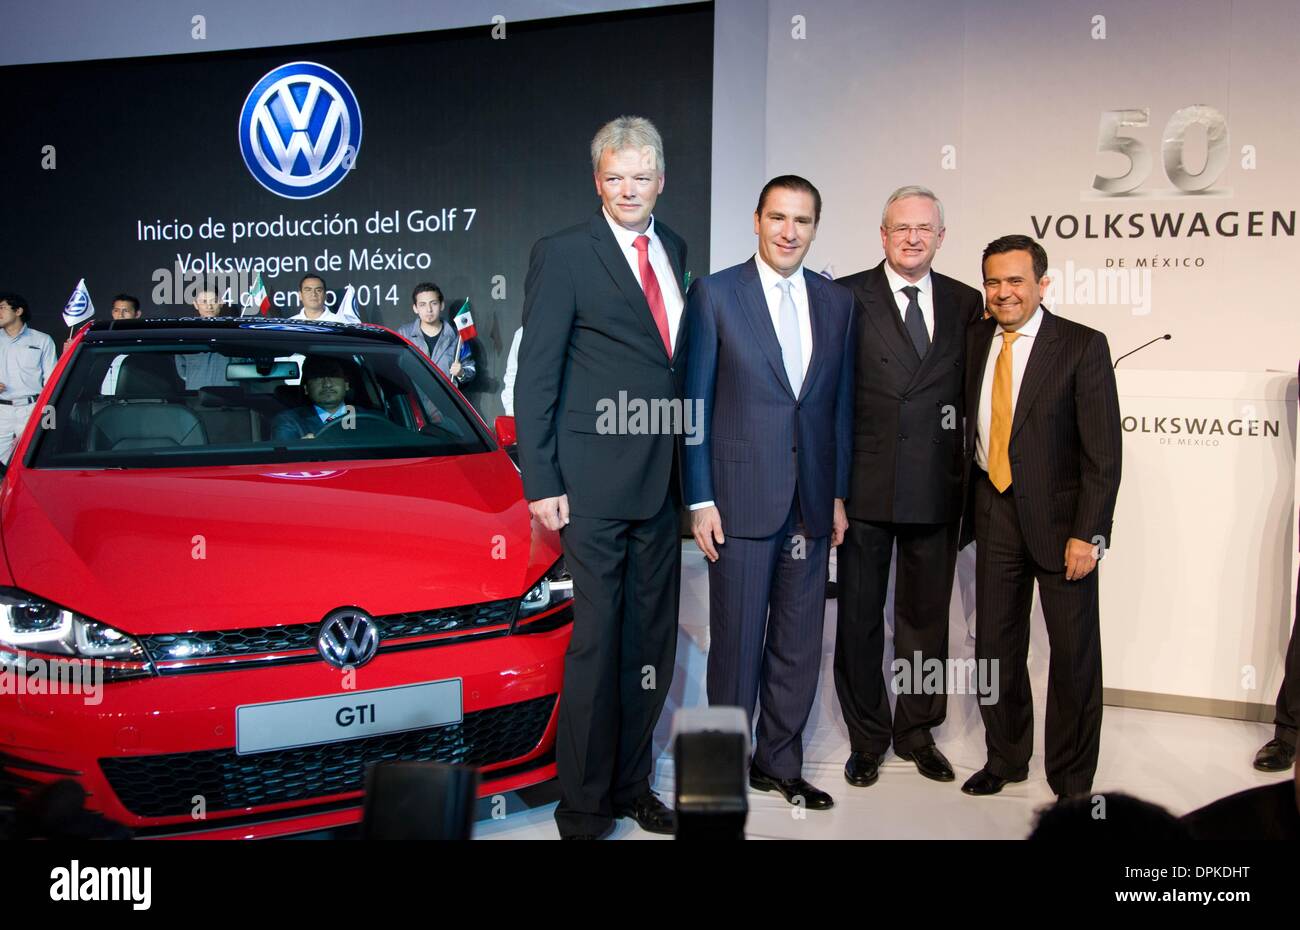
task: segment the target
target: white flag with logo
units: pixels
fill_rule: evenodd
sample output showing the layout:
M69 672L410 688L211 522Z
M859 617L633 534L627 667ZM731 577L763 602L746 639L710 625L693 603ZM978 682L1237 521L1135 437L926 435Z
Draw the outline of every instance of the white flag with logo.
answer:
M65 324L71 328L92 318L95 312L94 307L83 277L79 282L65 306L62 313Z
M341 322L355 324L359 324L363 322L357 313L355 297L355 289L349 284L346 288L337 311Z

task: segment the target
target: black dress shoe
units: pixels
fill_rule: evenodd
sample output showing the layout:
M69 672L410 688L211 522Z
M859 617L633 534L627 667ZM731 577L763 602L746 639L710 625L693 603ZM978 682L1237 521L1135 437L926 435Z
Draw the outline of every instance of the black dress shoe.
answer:
M768 775L751 764L749 776L750 787L762 791L779 791L789 803L812 810L825 810L833 807L834 801L830 795L816 788L801 777L781 779Z
M1253 764L1257 770L1268 772L1278 772L1288 770L1295 761L1295 748L1278 739L1273 739L1268 742L1258 751Z
M867 787L878 781L881 756L874 753L853 751L843 769L847 783L857 787Z
M963 793L976 796L985 796L999 793L1006 784L1026 781L1026 777L1011 779L1003 778L993 774L986 769L981 769L965 782L961 789Z
M956 777L946 757L932 744L928 744L908 753L898 753L899 758L913 762L921 775L930 779L942 782L952 782Z
M629 804L616 807L614 812L616 817L632 817L644 831L653 833L671 835L675 833L675 814L658 797L652 790Z

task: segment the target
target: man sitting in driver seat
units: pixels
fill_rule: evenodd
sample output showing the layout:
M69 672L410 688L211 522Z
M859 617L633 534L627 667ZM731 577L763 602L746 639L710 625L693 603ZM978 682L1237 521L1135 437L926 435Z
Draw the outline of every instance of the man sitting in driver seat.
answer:
M303 362L301 383L307 402L302 406L281 412L272 420L272 440L313 439L324 425L344 417L349 411L344 401L349 385L345 368L339 359L312 355Z

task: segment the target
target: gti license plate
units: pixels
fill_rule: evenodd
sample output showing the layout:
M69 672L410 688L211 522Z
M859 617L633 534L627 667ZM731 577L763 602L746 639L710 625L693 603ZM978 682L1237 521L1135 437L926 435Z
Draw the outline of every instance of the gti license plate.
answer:
M237 753L244 754L278 750L454 724L462 721L462 680L454 679L275 703L241 706L237 708Z

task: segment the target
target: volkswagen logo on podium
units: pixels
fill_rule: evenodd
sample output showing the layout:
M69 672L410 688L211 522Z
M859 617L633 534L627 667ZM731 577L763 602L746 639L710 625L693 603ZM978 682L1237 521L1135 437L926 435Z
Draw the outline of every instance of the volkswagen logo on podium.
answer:
M355 162L362 138L362 119L356 97L344 79L332 69L312 62L294 62L278 67L262 77L247 96L239 117L239 139L243 160L255 179L274 194L291 199L309 199L325 193L341 182Z

